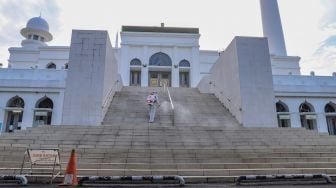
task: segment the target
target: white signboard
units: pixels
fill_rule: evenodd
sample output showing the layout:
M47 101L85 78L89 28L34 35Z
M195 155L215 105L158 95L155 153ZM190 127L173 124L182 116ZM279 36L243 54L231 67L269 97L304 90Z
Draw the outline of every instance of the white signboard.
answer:
M279 115L279 119L287 120L290 119L290 115Z
M308 120L312 120L316 119L316 115L306 115L306 119Z
M35 114L37 116L48 116L48 112L46 111L36 111Z
M60 164L60 160L59 153L58 149L28 149L28 151L31 161L32 164L39 165L58 165Z

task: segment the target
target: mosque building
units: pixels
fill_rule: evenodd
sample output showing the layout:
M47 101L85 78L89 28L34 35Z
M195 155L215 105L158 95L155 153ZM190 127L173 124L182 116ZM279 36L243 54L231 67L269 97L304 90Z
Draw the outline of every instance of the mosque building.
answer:
M266 126L290 127L295 128L302 127L324 133L336 135L336 76L301 76L299 63L300 57L287 55L278 6L276 0L260 0L264 38L235 38L230 46L222 52L215 50L201 50L199 43L200 34L198 28L165 27L163 23L159 27L139 26L122 26L120 34L121 42L112 46L104 42L105 33L101 32L74 30L70 46L47 46L48 42L52 41L53 37L46 20L41 17L31 18L20 32L24 39L21 43L21 47L9 47L10 55L7 68L0 68L0 132L10 132L15 130L46 125L65 125L70 124L97 125L101 121L115 91L124 86L143 87L161 87L165 85L176 88L182 87L197 88L204 93L213 93L236 118L241 125L249 127ZM245 58L248 63L249 54L244 54L244 42L249 45L256 44L248 49L255 49L254 53L261 54L263 45L267 47L267 55L253 66L240 63ZM89 100L80 96L84 91L89 96L99 98L97 107L95 112L84 112L79 100ZM224 68L232 64L227 63L232 55L231 49L235 49L237 58L238 65L237 74ZM260 75L258 83L266 83L265 90L258 91L252 88L253 84L249 85L252 77ZM90 82L102 89L101 93L94 93L88 88L82 90L78 85L85 87ZM81 114L85 114L90 120L82 122ZM241 87L235 90L235 80L239 80ZM240 96L240 102L236 102L236 96ZM253 123L248 119L259 119ZM102 52L105 59L100 59ZM88 62L82 58L92 59ZM267 37L268 43L263 44ZM100 64L95 62L104 62Z

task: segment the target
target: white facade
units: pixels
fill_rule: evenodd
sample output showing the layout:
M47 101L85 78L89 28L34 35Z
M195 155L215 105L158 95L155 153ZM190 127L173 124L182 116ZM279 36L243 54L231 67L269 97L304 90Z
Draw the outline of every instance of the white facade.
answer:
M142 87L168 85L172 87L198 87L201 92L214 93L222 103L226 106L242 125L254 127L256 126L273 127L277 124L281 127L303 127L336 135L336 77L301 76L299 63L300 57L287 55L278 8L276 0L261 0L264 36L268 38L269 49L264 46L262 42L247 42L251 39L238 39L248 43L248 50L241 45L231 46L223 52L212 50L200 50L199 42L200 34L198 28L147 27L141 26L123 26L121 35L121 43L112 48L109 43L108 35L100 39L101 31L76 31L80 39L73 38L71 46L48 46L46 42L51 41L53 37L49 31L48 23L40 17L32 18L20 32L25 39L21 43L22 47L10 47L9 69L0 68L0 122L2 132L8 131L11 124L15 124L14 129L19 127L24 128L46 124L59 125L64 123L67 118L67 124L77 123L82 124L99 124L116 89L115 83ZM88 77L99 72L101 75L90 81L103 84L97 86L101 91L94 94L97 110L101 107L102 111L98 113L85 112L92 116L90 120L79 122L72 118L74 109L81 110L81 106L70 104L71 100L95 85L88 85L77 90L72 90L66 87L76 86L76 82L81 82L80 76L86 84ZM269 50L260 61L244 53L262 53ZM101 59L94 60L96 51L101 51L100 55L105 54ZM254 38L250 41L263 41L265 38ZM236 58L230 53L236 50L238 56ZM90 66L90 63L100 63L100 66ZM94 45L103 45L106 51ZM253 117L257 117L259 121L250 121ZM264 104L265 110L257 110L263 107L259 103ZM81 56L91 57L92 61ZM76 65L82 61L86 63ZM41 100L46 103L40 105ZM92 38L91 34L96 36Z

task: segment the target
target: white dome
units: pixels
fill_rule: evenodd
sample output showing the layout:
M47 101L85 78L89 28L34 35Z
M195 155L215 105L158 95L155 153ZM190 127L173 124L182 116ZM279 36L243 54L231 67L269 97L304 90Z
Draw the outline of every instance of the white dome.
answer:
M40 17L33 17L35 18L31 18L27 23L26 28L34 29L49 32L49 26L47 22L47 21Z
M21 42L26 43L35 43L41 43L41 45L52 40L53 37L49 31L49 25L46 20L40 17L34 17L27 21L26 27L21 30L21 35L25 37L27 39ZM37 36L37 38L36 39L32 38L34 37Z

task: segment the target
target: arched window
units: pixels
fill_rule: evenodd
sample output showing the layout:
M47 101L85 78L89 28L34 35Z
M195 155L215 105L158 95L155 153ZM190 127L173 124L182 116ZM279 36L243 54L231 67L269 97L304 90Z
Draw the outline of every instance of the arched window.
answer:
M336 105L334 103L330 102L327 104L326 104L325 108L326 118L328 129L329 134L332 135L336 135L336 116L334 115L333 115L336 111Z
M56 69L56 64L55 64L53 62L49 63L46 67L48 69Z
M46 97L45 97L41 98L41 99L37 101L36 106L36 108L46 108L53 109L53 102L50 98Z
M314 108L310 103L306 102L305 102L301 104L299 108L301 124L302 127L307 129L310 130L317 130L316 115L314 112Z
M281 101L280 101L276 103L276 112L289 112L287 105Z
M172 66L172 61L170 57L166 54L161 52L157 52L159 53L156 53L150 57L149 64L151 66Z
M291 127L290 116L289 110L287 105L281 101L278 101L276 104L276 109L278 122L278 126L281 127L285 128L287 127Z
M141 61L139 59L135 58L131 60L130 65L133 66L141 66Z
M67 62L64 66L64 69L68 69L68 65L69 66Z
M325 113L335 113L336 112L335 108L335 104L331 102L329 103L325 106Z
M314 112L314 110L313 106L309 103L307 102L305 102L301 104L299 108L299 112Z
M49 98L45 96L37 101L35 107L36 107L34 115L34 126L49 125L51 124L52 114L53 105L53 101Z
M184 59L185 60L180 61L179 66L180 67L190 67L190 65L189 61L188 61Z
M7 102L7 107L13 107L20 108L24 108L24 101L21 97L17 96L16 96L12 98Z
M20 130L21 128L22 123L23 111L24 105L25 107L24 101L21 97L17 96L15 96L8 101L6 106L15 109L8 109L8 111L6 111L7 121L5 124L6 124L5 129L6 132L13 132L16 130Z

